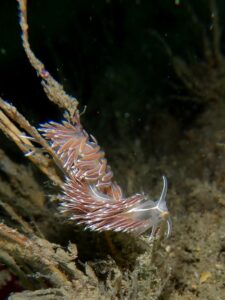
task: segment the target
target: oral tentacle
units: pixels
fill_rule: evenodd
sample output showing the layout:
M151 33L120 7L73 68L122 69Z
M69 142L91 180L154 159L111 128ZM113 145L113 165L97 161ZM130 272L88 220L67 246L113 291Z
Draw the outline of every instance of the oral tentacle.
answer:
M164 204L166 200L165 201L166 197L168 188L167 180L165 176L162 176L163 180L163 187L162 192L158 201L158 205L159 207L162 206L163 202Z

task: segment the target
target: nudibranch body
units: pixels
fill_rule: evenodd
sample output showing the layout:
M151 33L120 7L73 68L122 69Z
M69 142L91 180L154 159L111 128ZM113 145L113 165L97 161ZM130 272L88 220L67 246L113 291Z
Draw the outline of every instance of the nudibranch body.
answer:
M64 193L60 196L61 204L61 211L67 215L78 224L83 224L86 228L97 231L105 231L110 230L118 232L132 232L137 234L141 234L151 229L150 239L154 236L161 223L166 221L167 225L166 237L171 234L171 221L166 203L167 181L163 175L163 189L160 197L158 201L148 200L145 194L136 194L129 197L125 197L120 186L113 180L113 174L110 167L107 163L104 152L100 148L95 138L91 136L85 131L80 123L78 116L72 122L64 121L61 123L51 122L41 125L40 130L45 138L48 140L58 159L58 163L66 176L66 180L62 187Z

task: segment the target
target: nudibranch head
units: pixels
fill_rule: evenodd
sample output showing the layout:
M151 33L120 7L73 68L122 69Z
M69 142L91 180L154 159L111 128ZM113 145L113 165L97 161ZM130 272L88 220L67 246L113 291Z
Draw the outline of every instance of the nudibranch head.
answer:
M167 230L165 234L166 238L170 236L172 228L172 224L166 201L167 189L167 180L165 176L163 176L163 187L162 192L159 199L156 201L150 200L146 200L129 210L128 213L132 213L134 219L143 221L147 221L145 226L137 233L141 234L151 228L151 233L149 238L152 239L155 235L156 231L159 227L161 223L162 222L166 222L167 226Z

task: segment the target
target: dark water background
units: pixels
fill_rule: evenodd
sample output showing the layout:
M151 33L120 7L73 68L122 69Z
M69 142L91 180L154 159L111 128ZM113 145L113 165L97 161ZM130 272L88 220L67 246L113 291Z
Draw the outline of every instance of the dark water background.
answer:
M168 243L168 266L172 266L172 274L162 297L163 300L198 299L220 299L225 294L224 277L225 262L224 258L225 240L224 233L225 155L224 148L218 147L224 144L225 112L225 60L223 55L225 46L225 2L221 0L175 1L171 0L157 1L124 1L42 0L28 1L28 22L30 26L30 41L35 54L45 63L46 67L57 80L62 83L66 91L79 99L81 111L87 106L82 122L87 131L95 136L106 151L115 172L127 191L132 192L138 188L148 191L157 182L157 194L160 187L160 175L165 174L169 180L169 203L174 225L173 233ZM61 120L62 114L55 105L47 101L39 80L27 59L21 44L16 1L0 0L0 96L11 102L35 125L52 119ZM26 163L19 150L1 134L1 142L8 154L17 160ZM218 22L214 22L218 13Z
M162 1L67 1L29 1L29 10L30 38L33 49L39 58L45 63L47 67L64 86L67 91L78 98L81 111L87 104L87 111L84 117L86 126L97 133L102 142L128 136L133 139L137 136L144 139L148 138L148 145L150 150L152 132L163 122L158 114L167 114L177 121L179 131L191 126L193 121L204 108L202 104L195 101L190 97L189 101L180 101L180 98L189 96L189 92L183 88L171 62L169 50L173 56L182 57L188 64L199 62L203 59L202 46L202 33L203 29L210 37L212 20L208 1L182 1L178 4L171 0ZM26 112L35 124L56 117L57 110L52 103L46 102L44 94L39 86L39 81L27 60L21 45L17 9L15 1L0 0L0 33L1 37L0 60L1 69L0 76L0 91L2 97L9 99L18 106L19 110ZM221 28L223 28L225 7L223 1L218 1ZM197 15L199 22L194 19Z

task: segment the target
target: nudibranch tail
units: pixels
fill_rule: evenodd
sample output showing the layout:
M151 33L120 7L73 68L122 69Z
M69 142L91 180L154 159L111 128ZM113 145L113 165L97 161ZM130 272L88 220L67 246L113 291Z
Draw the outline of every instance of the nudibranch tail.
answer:
M78 224L82 224L87 228L97 231L104 231L109 230L125 232L133 232L137 234L141 234L151 229L150 239L154 236L161 222L166 220L167 224L167 236L169 236L171 231L171 222L166 204L167 184L166 176L163 176L163 189L159 200L155 202L147 199L146 195L142 194L136 194L129 197L125 197L119 185L113 181L113 174L110 167L107 163L104 152L100 148L95 138L87 133L83 128L79 122L75 120L73 124L66 121L61 123L51 122L41 125L40 131L49 142L57 157L61 168L64 171L66 179L62 187L63 193L60 197L61 201L61 211L67 215Z

